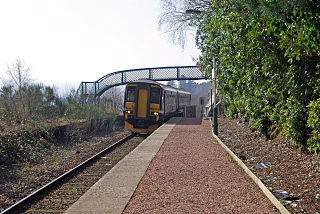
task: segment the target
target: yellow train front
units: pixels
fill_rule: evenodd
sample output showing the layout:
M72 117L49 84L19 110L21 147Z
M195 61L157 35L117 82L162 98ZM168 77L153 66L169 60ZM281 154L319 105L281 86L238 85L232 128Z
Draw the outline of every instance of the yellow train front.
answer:
M124 108L125 128L133 132L144 134L150 133L157 129L162 123L171 117L179 114L185 106L190 105L191 99L190 93L180 89L178 89L149 80L139 80L131 83L127 84L125 91Z

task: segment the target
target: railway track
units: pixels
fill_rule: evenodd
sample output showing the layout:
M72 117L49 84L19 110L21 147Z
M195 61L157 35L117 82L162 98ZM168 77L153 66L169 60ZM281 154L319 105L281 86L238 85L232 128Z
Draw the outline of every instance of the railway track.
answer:
M3 211L2 214L17 213L62 213L72 204L106 173L119 161L145 139L145 137L131 135L116 142L107 148L95 155L80 164L29 195Z

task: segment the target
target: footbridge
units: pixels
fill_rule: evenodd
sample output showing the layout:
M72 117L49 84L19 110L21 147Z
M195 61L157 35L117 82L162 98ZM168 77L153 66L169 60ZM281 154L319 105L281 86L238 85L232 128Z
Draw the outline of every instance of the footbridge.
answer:
M108 74L93 82L81 82L76 92L75 97L78 100L87 103L93 102L97 100L105 91L113 87L126 84L136 80L147 79L157 81L183 80L196 80L207 79L207 76L202 72L198 66L178 66L174 67L166 67L144 68L127 70L119 71Z

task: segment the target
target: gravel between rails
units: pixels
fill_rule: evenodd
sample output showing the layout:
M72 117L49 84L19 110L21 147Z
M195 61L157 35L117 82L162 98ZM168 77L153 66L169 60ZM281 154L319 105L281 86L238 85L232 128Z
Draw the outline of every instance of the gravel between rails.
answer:
M141 180L135 192L123 213L216 213L277 213L272 204L255 184L212 137L209 120L192 119L183 119L174 128L163 144L160 150L151 163L143 178Z
M44 194L42 199L36 202L37 203L32 202L28 209L24 212L29 214L36 213L63 213L69 207L74 203L93 185L124 157L138 146L146 137L137 136L130 139L99 158L93 163L87 166L84 170L79 172L74 176L70 179L65 180L61 186L57 187L53 190Z

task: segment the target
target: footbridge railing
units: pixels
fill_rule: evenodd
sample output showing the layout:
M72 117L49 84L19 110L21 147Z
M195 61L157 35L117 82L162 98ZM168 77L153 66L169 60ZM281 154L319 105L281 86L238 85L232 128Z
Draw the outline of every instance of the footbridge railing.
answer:
M128 83L136 80L147 79L157 81L183 80L194 80L207 79L206 75L200 70L198 66L179 66L175 67L164 67L146 68L127 70L115 72L108 74L93 82L81 82L76 92L75 97L76 99L81 100L86 103L93 102L99 97L107 90L115 86L124 85Z

